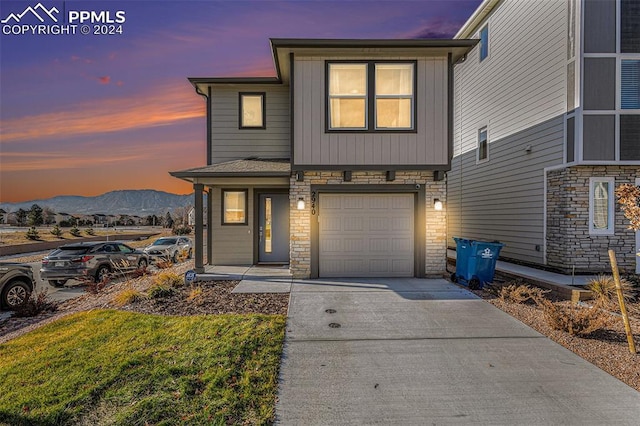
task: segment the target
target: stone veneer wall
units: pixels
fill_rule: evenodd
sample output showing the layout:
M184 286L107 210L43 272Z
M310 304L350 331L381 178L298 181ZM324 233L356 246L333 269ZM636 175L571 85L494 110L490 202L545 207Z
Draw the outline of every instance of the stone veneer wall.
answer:
M352 171L352 182L344 182L342 171L306 171L303 182L298 182L293 173L290 183L290 270L295 278L309 278L311 271L311 185L340 184L348 185L379 184L397 185L402 184L420 184L425 188L426 196L426 221L425 274L441 276L446 271L446 181L433 181L433 171L397 171L394 181L386 181L386 171ZM441 199L445 208L441 211L434 211L433 204L433 198ZM305 201L306 205L304 210L297 210L297 200L302 197Z
M589 177L614 177L616 186L625 183L635 183L635 178L640 175L640 166L576 166L548 172L547 177L547 265L566 273L570 273L574 264L576 272L585 273L603 272L611 274L608 252L608 248L616 251L618 264L620 268L629 272L635 271L636 260L635 251L635 233L628 229L629 223L624 216L618 204L615 205L615 235L589 235Z

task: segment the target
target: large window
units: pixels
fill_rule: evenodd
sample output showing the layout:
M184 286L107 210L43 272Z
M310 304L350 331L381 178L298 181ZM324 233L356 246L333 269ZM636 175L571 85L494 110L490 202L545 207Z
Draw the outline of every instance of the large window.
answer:
M239 93L239 129L262 129L266 128L265 117L265 93Z
M488 145L487 128L483 126L478 132L477 158L477 163L483 162L488 160Z
M599 234L612 235L614 232L614 178L590 178L589 215L589 230L591 234Z
M247 225L247 190L222 190L222 225Z
M479 56L481 62L488 57L489 53L489 29L488 25L481 29L480 34L480 49Z
M377 62L339 63L335 62L327 64L327 109L327 130L352 131L411 131L415 129L415 62Z
M640 60L621 60L621 109L640 109Z

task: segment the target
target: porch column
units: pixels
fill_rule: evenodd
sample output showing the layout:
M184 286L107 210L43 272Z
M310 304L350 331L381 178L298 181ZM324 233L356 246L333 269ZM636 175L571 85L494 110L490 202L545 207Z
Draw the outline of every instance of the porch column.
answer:
M207 231L207 239L206 243L207 249L207 265L213 265L213 254L212 239L212 235L213 211L213 204L214 188L210 187L207 194Z
M203 252L203 192L204 184L194 184L195 208L195 261L195 269L196 273L204 273Z

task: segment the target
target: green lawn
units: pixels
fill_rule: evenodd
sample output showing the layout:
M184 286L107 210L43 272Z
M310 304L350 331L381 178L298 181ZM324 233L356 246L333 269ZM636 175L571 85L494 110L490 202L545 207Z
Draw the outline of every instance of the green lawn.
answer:
M279 362L284 335L285 316L235 315L177 317L158 316L107 310L77 313L0 346L0 422L15 425L111 424L132 425L161 424L269 424L273 421Z

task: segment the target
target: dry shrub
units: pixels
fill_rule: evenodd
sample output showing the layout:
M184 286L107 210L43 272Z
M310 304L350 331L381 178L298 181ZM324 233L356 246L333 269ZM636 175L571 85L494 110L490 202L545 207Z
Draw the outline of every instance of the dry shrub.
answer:
M607 304L617 299L616 285L613 277L608 275L598 275L597 277L589 281L587 285L587 289L593 292L598 300ZM624 279L621 279L621 286L624 299L628 301L634 299L634 289L630 282Z
M107 274L101 281L95 281L93 277L88 276L84 276L76 278L78 280L82 282L83 284L84 291L91 294L98 294L102 292L106 286L111 280L111 274Z
M32 293L29 299L22 305L16 308L14 312L14 317L33 317L43 312L55 312L58 306L56 302L50 300L46 290L38 293Z
M154 284L158 286L169 287L169 288L182 287L184 284L184 280L182 276L174 272L168 271L161 271L154 279Z
M176 289L165 284L160 283L156 282L148 289L147 294L149 298L154 299L166 297L173 295Z
M611 318L609 314L602 310L598 304L590 308L584 308L578 305L563 305L545 301L542 305L545 318L547 322L553 329L564 331L572 335L582 337L587 337L593 333L605 329L609 325Z
M143 300L145 298L144 294L139 291L132 288L127 288L118 293L114 298L112 302L115 305L120 307Z
M500 287L497 291L497 295L503 302L507 302L519 304L534 303L538 305L542 304L546 299L546 295L550 290L544 290L540 288L522 284L515 282L516 283Z
M164 258L160 258L153 264L159 269L167 269L173 266L173 262L171 260Z
M203 294L203 290L201 286L196 286L191 289L188 295L187 300L189 301L193 301L198 299L201 298L202 294Z

